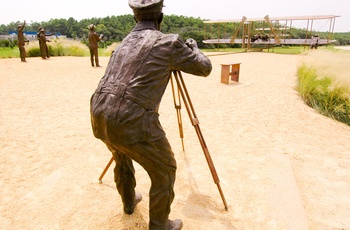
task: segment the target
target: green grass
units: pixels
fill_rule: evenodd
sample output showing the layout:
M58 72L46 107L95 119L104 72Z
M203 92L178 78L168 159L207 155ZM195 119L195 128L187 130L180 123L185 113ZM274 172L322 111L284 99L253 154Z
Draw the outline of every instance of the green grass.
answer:
M17 46L13 48L7 47L1 47L0 50L0 58L19 58L20 56L18 47Z
M273 49L273 53L284 54L300 54L304 52L304 51L308 49L308 47L300 46L282 46L280 47L274 47Z
M76 41L58 40L53 40L51 43L47 43L50 49L50 56L89 56L89 52L87 46L80 43ZM262 50L262 52L271 52L281 54L300 54L309 48L308 47L298 46L282 46L280 47L275 47L268 49ZM18 47L14 47L13 49L9 48L0 48L0 58L19 58L19 52ZM37 42L34 41L29 43L26 47L27 56L33 56L35 57L40 56L40 52L38 52L39 47ZM202 49L203 52L229 52L237 53L244 52L247 50L240 48L215 48L211 49ZM112 45L106 48L99 48L99 56L110 56L112 50L114 50L118 43L113 43Z
M279 47L273 47L269 49L264 49L260 51L263 52L269 52L281 54L300 54L304 52L304 51L308 49L308 47L298 46L283 46ZM240 48L215 48L211 49L200 49L204 52L231 52L235 53L246 52L246 49ZM251 52L253 51L252 49Z
M207 48L205 49L201 49L202 52L229 52L227 53L235 52L233 53L245 52L245 49L239 48L210 48L212 49Z
M56 39L47 43L49 48L50 56L89 56L89 50L87 46L77 41L74 41L62 39ZM0 58L19 58L20 54L17 46L13 48L5 47L0 49ZM27 57L40 57L40 51L38 42L33 41L28 44L26 44L25 49L26 49ZM119 43L114 43L109 46L105 48L99 48L99 56L110 56L113 50L117 47Z
M309 53L298 70L298 80L297 89L306 104L319 112L319 113L344 123L350 126L350 83L343 79L348 79L349 71L348 73L349 67L346 61L350 59L350 53L327 52L312 51L312 54Z

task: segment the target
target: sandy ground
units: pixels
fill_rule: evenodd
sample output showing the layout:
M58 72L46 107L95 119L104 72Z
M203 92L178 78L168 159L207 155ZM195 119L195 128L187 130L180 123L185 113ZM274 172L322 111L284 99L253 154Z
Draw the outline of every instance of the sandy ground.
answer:
M176 196L172 206L171 219L182 218L185 230L211 229L290 229L294 230L313 229L350 229L350 127L318 114L303 103L295 89L297 68L301 60L301 55L281 55L270 53L241 53L228 55L210 56L214 69L208 78L203 78L184 74L184 79L200 123L202 132L220 180L220 185L229 207L226 212L216 185L213 180L194 129L191 125L184 107L182 111L185 151L182 151L173 99L169 87L165 94L160 109L160 118L178 162L177 178L175 188ZM144 170L136 164L137 189L143 196L143 201L138 205L134 214L130 216L123 214L122 205L114 184L112 166L107 172L101 185L97 180L111 157L104 144L92 136L89 113L89 99L104 71L108 61L107 57L100 58L103 68L91 68L87 57L53 57L49 60L28 57L28 63L21 63L19 59L0 59L0 215L0 229L148 229L149 178ZM221 63L241 62L240 82L227 85L220 83Z

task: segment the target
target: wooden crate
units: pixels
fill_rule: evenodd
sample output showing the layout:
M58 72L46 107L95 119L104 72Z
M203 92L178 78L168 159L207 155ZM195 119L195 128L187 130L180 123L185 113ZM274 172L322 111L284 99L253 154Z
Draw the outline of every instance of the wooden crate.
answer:
M231 81L239 82L239 78L240 66L241 63L224 63L226 64L221 64L221 83L228 84L230 83L230 79ZM231 79L229 78L231 77Z

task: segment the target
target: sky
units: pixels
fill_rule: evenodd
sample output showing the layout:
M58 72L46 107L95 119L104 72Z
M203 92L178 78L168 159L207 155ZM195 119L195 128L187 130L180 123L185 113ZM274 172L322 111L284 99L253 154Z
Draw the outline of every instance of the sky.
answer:
M244 15L248 18L262 18L266 15L272 17L295 16L324 15L337 15L341 17L336 18L334 32L350 32L350 0L334 0L330 1L324 0L295 0L291 1L285 0L248 0L244 1L224 0L216 0L212 1L208 0L164 0L164 6L163 13L166 15L181 15L195 18L216 20L221 19L241 19ZM48 21L55 18L62 18L67 19L71 17L77 20L85 19L94 17L101 18L109 16L118 15L133 14L128 4L128 0L87 0L83 1L67 0L46 1L42 0L30 0L32 1L17 0L14 5L11 1L4 1L1 5L2 11L0 15L0 24L6 24L26 20L26 23ZM316 27L322 31L328 31L329 27L329 22L322 22Z

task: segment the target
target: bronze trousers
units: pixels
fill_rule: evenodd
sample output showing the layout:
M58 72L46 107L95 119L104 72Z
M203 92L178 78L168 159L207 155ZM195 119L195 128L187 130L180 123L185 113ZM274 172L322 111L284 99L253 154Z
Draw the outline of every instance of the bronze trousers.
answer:
M95 66L94 64L94 60L97 67L99 66L98 48L89 48L90 52L90 57L91 65L94 66Z
M124 206L134 204L136 183L135 176L135 172L132 161L133 160L141 165L147 172L151 180L151 187L149 193L150 198L149 209L149 214L150 218L149 225L149 229L156 230L160 230L167 229L168 218L170 211L170 207L175 195L173 190L175 181L176 169L176 161L170 145L167 139L165 137L162 139L151 143L145 142L134 143L129 145L111 144L107 144L107 147L112 151L116 164L114 171L114 176L117 189L122 199Z

